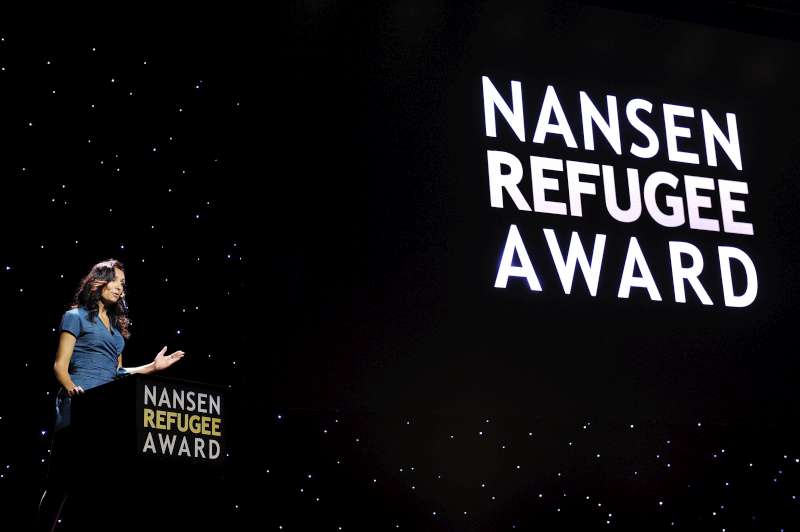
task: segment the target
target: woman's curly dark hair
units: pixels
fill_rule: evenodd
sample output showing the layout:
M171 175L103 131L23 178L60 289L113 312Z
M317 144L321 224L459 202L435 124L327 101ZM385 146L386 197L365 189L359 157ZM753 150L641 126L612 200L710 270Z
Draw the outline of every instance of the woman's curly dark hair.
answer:
M115 268L125 271L122 263L114 259L109 259L93 266L89 274L82 279L72 302L71 309L82 307L88 310L90 320L94 323L99 311L98 302L103 289L109 282L115 280ZM106 310L111 324L119 330L122 336L127 340L130 336L129 328L130 322L127 315L127 308L120 303L121 299L112 305L106 305Z

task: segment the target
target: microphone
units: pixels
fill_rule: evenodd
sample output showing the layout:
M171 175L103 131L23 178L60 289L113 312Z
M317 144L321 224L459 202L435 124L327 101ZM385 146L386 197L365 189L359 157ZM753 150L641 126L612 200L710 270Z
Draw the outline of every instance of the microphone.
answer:
M119 304L121 309L124 314L127 314L128 310L126 301L125 300L124 296L121 296L119 300Z

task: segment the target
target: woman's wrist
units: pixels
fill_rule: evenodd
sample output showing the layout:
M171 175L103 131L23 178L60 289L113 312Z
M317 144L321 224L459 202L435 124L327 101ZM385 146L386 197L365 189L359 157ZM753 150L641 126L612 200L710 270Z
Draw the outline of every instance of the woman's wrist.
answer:
M73 382L69 376L69 372L56 370L55 372L57 381L66 389L69 390L75 386Z

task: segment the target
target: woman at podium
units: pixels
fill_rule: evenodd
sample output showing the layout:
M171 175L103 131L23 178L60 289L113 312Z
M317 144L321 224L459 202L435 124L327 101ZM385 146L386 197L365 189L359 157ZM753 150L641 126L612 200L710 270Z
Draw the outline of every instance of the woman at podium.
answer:
M178 350L166 356L166 345L156 356L152 362L143 366L123 368L122 355L126 339L130 337L128 313L124 298L126 283L124 267L118 260L110 259L95 265L80 283L71 306L61 317L59 341L53 368L56 378L61 385L56 397L56 412L47 477L47 485L39 505L36 531L53 531L67 497L72 475L75 470L71 451L70 410L72 397L87 390L133 373L148 374L166 369L183 357L184 353Z

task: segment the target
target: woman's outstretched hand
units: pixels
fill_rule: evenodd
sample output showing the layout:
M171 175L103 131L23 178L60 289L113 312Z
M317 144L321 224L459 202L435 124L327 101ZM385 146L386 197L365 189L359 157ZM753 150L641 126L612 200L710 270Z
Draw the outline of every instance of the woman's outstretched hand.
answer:
M165 369L169 367L179 360L184 356L184 351L176 351L169 355L164 355L167 349L167 346L164 346L160 352L158 353L153 362L153 367L154 371L160 371Z

